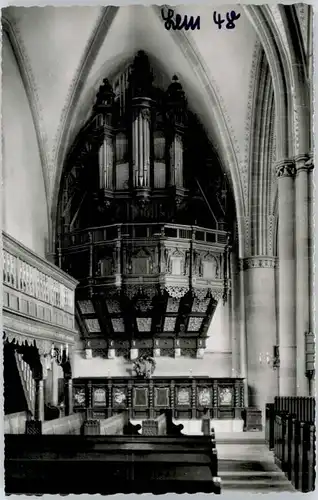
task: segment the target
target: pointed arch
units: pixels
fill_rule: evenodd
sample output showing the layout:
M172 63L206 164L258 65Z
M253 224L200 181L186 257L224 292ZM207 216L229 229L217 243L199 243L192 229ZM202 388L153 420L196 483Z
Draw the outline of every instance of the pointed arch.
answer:
M69 143L70 126L76 106L78 102L83 86L100 48L117 13L119 7L107 6L103 10L96 24L92 34L87 44L74 78L68 93L66 103L63 109L60 124L52 154L54 159L55 171L55 175L53 179L53 185L51 188L50 204L51 212L51 252L53 253L55 249L55 236L56 220L60 181L65 157Z
M36 135L37 144L41 163L43 180L46 202L48 233L47 251L50 252L52 245L52 232L50 212L49 201L49 186L48 175L52 166L50 162L46 147L47 141L47 137L42 116L42 111L39 99L37 93L37 88L31 66L21 39L11 22L4 12L2 12L2 27L7 36L15 58L30 108L34 127Z
M192 107L194 112L205 115L205 126L208 136L215 148L223 169L227 176L234 196L239 230L239 247L240 255L243 255L244 243L244 224L245 210L238 161L228 122L222 110L219 98L210 80L201 56L190 39L178 33L173 40L183 55L187 57L194 71L196 79L196 86L193 90L197 96L197 102L200 101L201 110L197 105ZM55 226L55 221L59 187L62 167L65 159L66 151L70 144L68 130L64 128L64 133L61 137L59 148L55 155L58 161L58 169L55 182L52 204L52 225ZM79 96L82 90L83 72L81 79L77 76L78 86L74 86L73 94L77 96L69 107L67 118L67 124L74 122L79 114ZM114 64L123 62L123 54L107 61L102 70L114 68ZM114 12L110 11L106 22L108 31L115 16ZM100 26L101 34L99 38L105 40L107 33L104 33L104 28ZM154 6L155 11L158 16L158 7ZM88 72L88 66L84 74L87 78ZM98 50L97 44L93 51ZM157 54L150 54L153 58ZM105 73L99 77L106 76ZM175 71L172 66L171 71ZM92 60L89 65L92 66Z
M268 62L264 50L260 50L254 83L254 90L252 110L252 120L249 156L249 183L250 187L249 206L249 212L251 215L251 255L271 255L273 247L272 242L271 198L272 178L272 171L273 167L272 162L273 144L274 126L273 122L274 114L274 92Z

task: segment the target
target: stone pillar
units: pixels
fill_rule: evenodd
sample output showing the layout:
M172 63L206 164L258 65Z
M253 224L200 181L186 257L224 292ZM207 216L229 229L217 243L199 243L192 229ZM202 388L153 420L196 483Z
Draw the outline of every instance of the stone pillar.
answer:
M279 301L278 299L280 364L279 377L279 396L296 396L296 297L295 254L295 212L294 179L295 168L294 163L286 160L277 165L278 189L278 245L279 267Z
M249 394L249 406L259 408L262 412L262 417L263 425L265 420L265 404L272 401L277 392L277 373L273 366L273 347L276 343L276 326L275 287L275 271L276 259L273 257L267 257L261 256L248 258L243 260L246 327L247 361L247 375Z
M243 269L243 261L240 261L239 286L239 294L240 300L239 304L240 312L240 333L239 331L240 336L239 340L240 362L239 370L240 372L240 377L243 378L244 392L244 407L248 406L248 392L247 369L247 363L246 340L246 335L245 312L245 304L246 300L245 293L244 274Z
M313 167L312 161L308 161L308 157L304 156L295 157L296 171L295 187L296 209L295 219L296 225L296 342L297 348L296 367L297 389L297 396L308 396L308 381L305 375L305 332L310 331L310 281L311 277L309 239L310 230L309 209L309 183L311 180L310 172Z
M233 252L230 256L231 282L231 289L229 293L230 321L231 340L232 360L232 377L238 377L240 373L240 368L239 364L240 356L239 334L238 307L239 303L238 302L239 293L238 284L238 271L235 260Z

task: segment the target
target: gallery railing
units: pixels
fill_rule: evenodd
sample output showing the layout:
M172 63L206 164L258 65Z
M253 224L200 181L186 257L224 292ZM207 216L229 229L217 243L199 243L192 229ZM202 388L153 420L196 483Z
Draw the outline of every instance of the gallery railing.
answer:
M143 238L147 239L157 237L162 237L185 240L194 240L199 242L223 245L227 244L227 232L220 230L199 227L199 226L158 223L148 223L136 223L116 224L76 231L65 234L60 240L60 245L61 249L69 249L73 247L80 247L95 243L109 242L113 240L128 238Z
M268 404L266 410L266 440L270 449L273 449L276 463L282 469L286 476L292 483L297 490L304 492L314 491L315 481L315 402L315 398L297 397L276 397L274 404Z
M130 419L156 418L165 409L171 409L174 419L201 419L206 409L212 419L229 419L240 418L244 407L244 392L243 379L198 377L153 377L149 379L111 377L113 378L73 378L73 412L85 412L88 418L106 418L127 409Z

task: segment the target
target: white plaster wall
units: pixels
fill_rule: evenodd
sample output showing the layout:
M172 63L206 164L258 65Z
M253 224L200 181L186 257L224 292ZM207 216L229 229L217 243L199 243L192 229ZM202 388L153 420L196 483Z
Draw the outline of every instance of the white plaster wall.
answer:
M2 210L2 228L10 235L40 255L45 255L48 232L48 223L46 197L41 162L34 124L28 100L17 64L9 40L4 32L3 37L2 66L2 179L3 183Z

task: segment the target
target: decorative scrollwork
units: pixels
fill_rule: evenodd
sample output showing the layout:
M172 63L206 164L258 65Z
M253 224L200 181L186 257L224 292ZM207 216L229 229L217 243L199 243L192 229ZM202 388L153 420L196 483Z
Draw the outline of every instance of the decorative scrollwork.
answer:
M156 367L156 363L154 359L152 357L148 356L141 356L134 362L133 367L137 376L141 378L150 378L152 374L153 374Z
M181 298L189 291L189 287L187 286L180 287L176 286L167 286L165 287L169 295L174 298Z
M224 290L220 288L213 288L215 289L210 289L210 293L213 299L215 299L217 301L223 298Z

